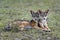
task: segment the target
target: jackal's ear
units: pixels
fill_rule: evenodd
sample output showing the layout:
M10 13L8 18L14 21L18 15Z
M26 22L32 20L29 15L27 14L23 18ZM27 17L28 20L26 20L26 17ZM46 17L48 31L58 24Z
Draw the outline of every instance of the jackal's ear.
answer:
M44 12L46 13L50 12L49 11L49 9Z
M41 14L43 12L40 10L38 10L38 13Z
M31 10L30 11L31 14L35 12Z

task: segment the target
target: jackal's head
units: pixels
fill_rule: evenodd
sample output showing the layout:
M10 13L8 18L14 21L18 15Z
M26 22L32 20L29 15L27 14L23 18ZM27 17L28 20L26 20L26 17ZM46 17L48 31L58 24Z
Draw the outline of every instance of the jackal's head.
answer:
M34 21L38 21L39 19L39 13L37 12L33 12L35 11L30 10L32 17L32 18Z
M47 18L48 12L49 10L44 11L44 12L40 10L38 11L39 13L39 23L42 23L42 26L47 27Z
M40 10L38 11L39 15L39 19L42 21L43 20L47 21L47 17L49 10L47 10L44 12Z

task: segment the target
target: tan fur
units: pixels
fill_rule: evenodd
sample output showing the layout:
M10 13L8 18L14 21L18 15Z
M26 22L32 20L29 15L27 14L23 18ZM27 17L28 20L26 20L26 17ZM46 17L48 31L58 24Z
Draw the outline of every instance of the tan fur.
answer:
M39 27L38 27L36 22L34 21L30 22L25 20L22 21L18 20L14 21L16 20L10 22L10 24L11 27L16 27L20 30L24 30L24 27L29 26L31 26L33 28L38 28L39 30ZM14 25L16 26L13 26Z

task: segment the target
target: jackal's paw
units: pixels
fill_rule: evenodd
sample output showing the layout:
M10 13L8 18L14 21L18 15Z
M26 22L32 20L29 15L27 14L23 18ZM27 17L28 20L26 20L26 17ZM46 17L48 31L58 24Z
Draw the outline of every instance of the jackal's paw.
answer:
M43 31L47 32L51 32L51 30L49 29L44 28Z
M51 30L42 30L46 32L51 32Z

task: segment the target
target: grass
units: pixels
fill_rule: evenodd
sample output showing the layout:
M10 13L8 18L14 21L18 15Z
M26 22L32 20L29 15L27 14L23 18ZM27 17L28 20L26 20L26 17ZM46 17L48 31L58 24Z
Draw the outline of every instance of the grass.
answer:
M60 0L0 0L0 28L6 27L5 26L8 22L13 20L16 19L24 19L24 18L28 20L31 20L32 18L30 12L30 10L34 10L35 11L39 10L39 9L44 11L45 10L49 9L50 10L49 12L48 19L49 17L48 21L48 24L50 28L53 32L49 33L45 33L43 32L41 33L40 34L41 36L39 37L43 39L49 36L51 35L52 36L52 40L54 40L55 36L57 38L60 38L60 17L59 19L60 15ZM38 31L39 30L37 30L31 29L33 30L26 31L24 32L30 35L30 34L34 35L32 36L37 39L39 36L38 34L40 33L38 33L34 33ZM19 37L16 39L19 39L21 34L22 37L22 34L18 33L17 34L15 33L16 35L20 35L16 37ZM6 38L5 38L7 36L5 35L5 37L4 37L4 36L1 38L3 38L7 39ZM8 36L7 37L7 38L8 39L9 39L10 40L9 38L8 38L10 36ZM7 32L3 32L4 34L3 35L6 33ZM7 34L8 35L10 35L9 34L9 31ZM42 34L46 35L44 36L44 38ZM10 38L12 39L11 40L13 40L15 39ZM12 33L11 32L11 34L12 34ZM57 40L58 40L59 39L57 39ZM47 36L47 35L48 35L48 36Z

